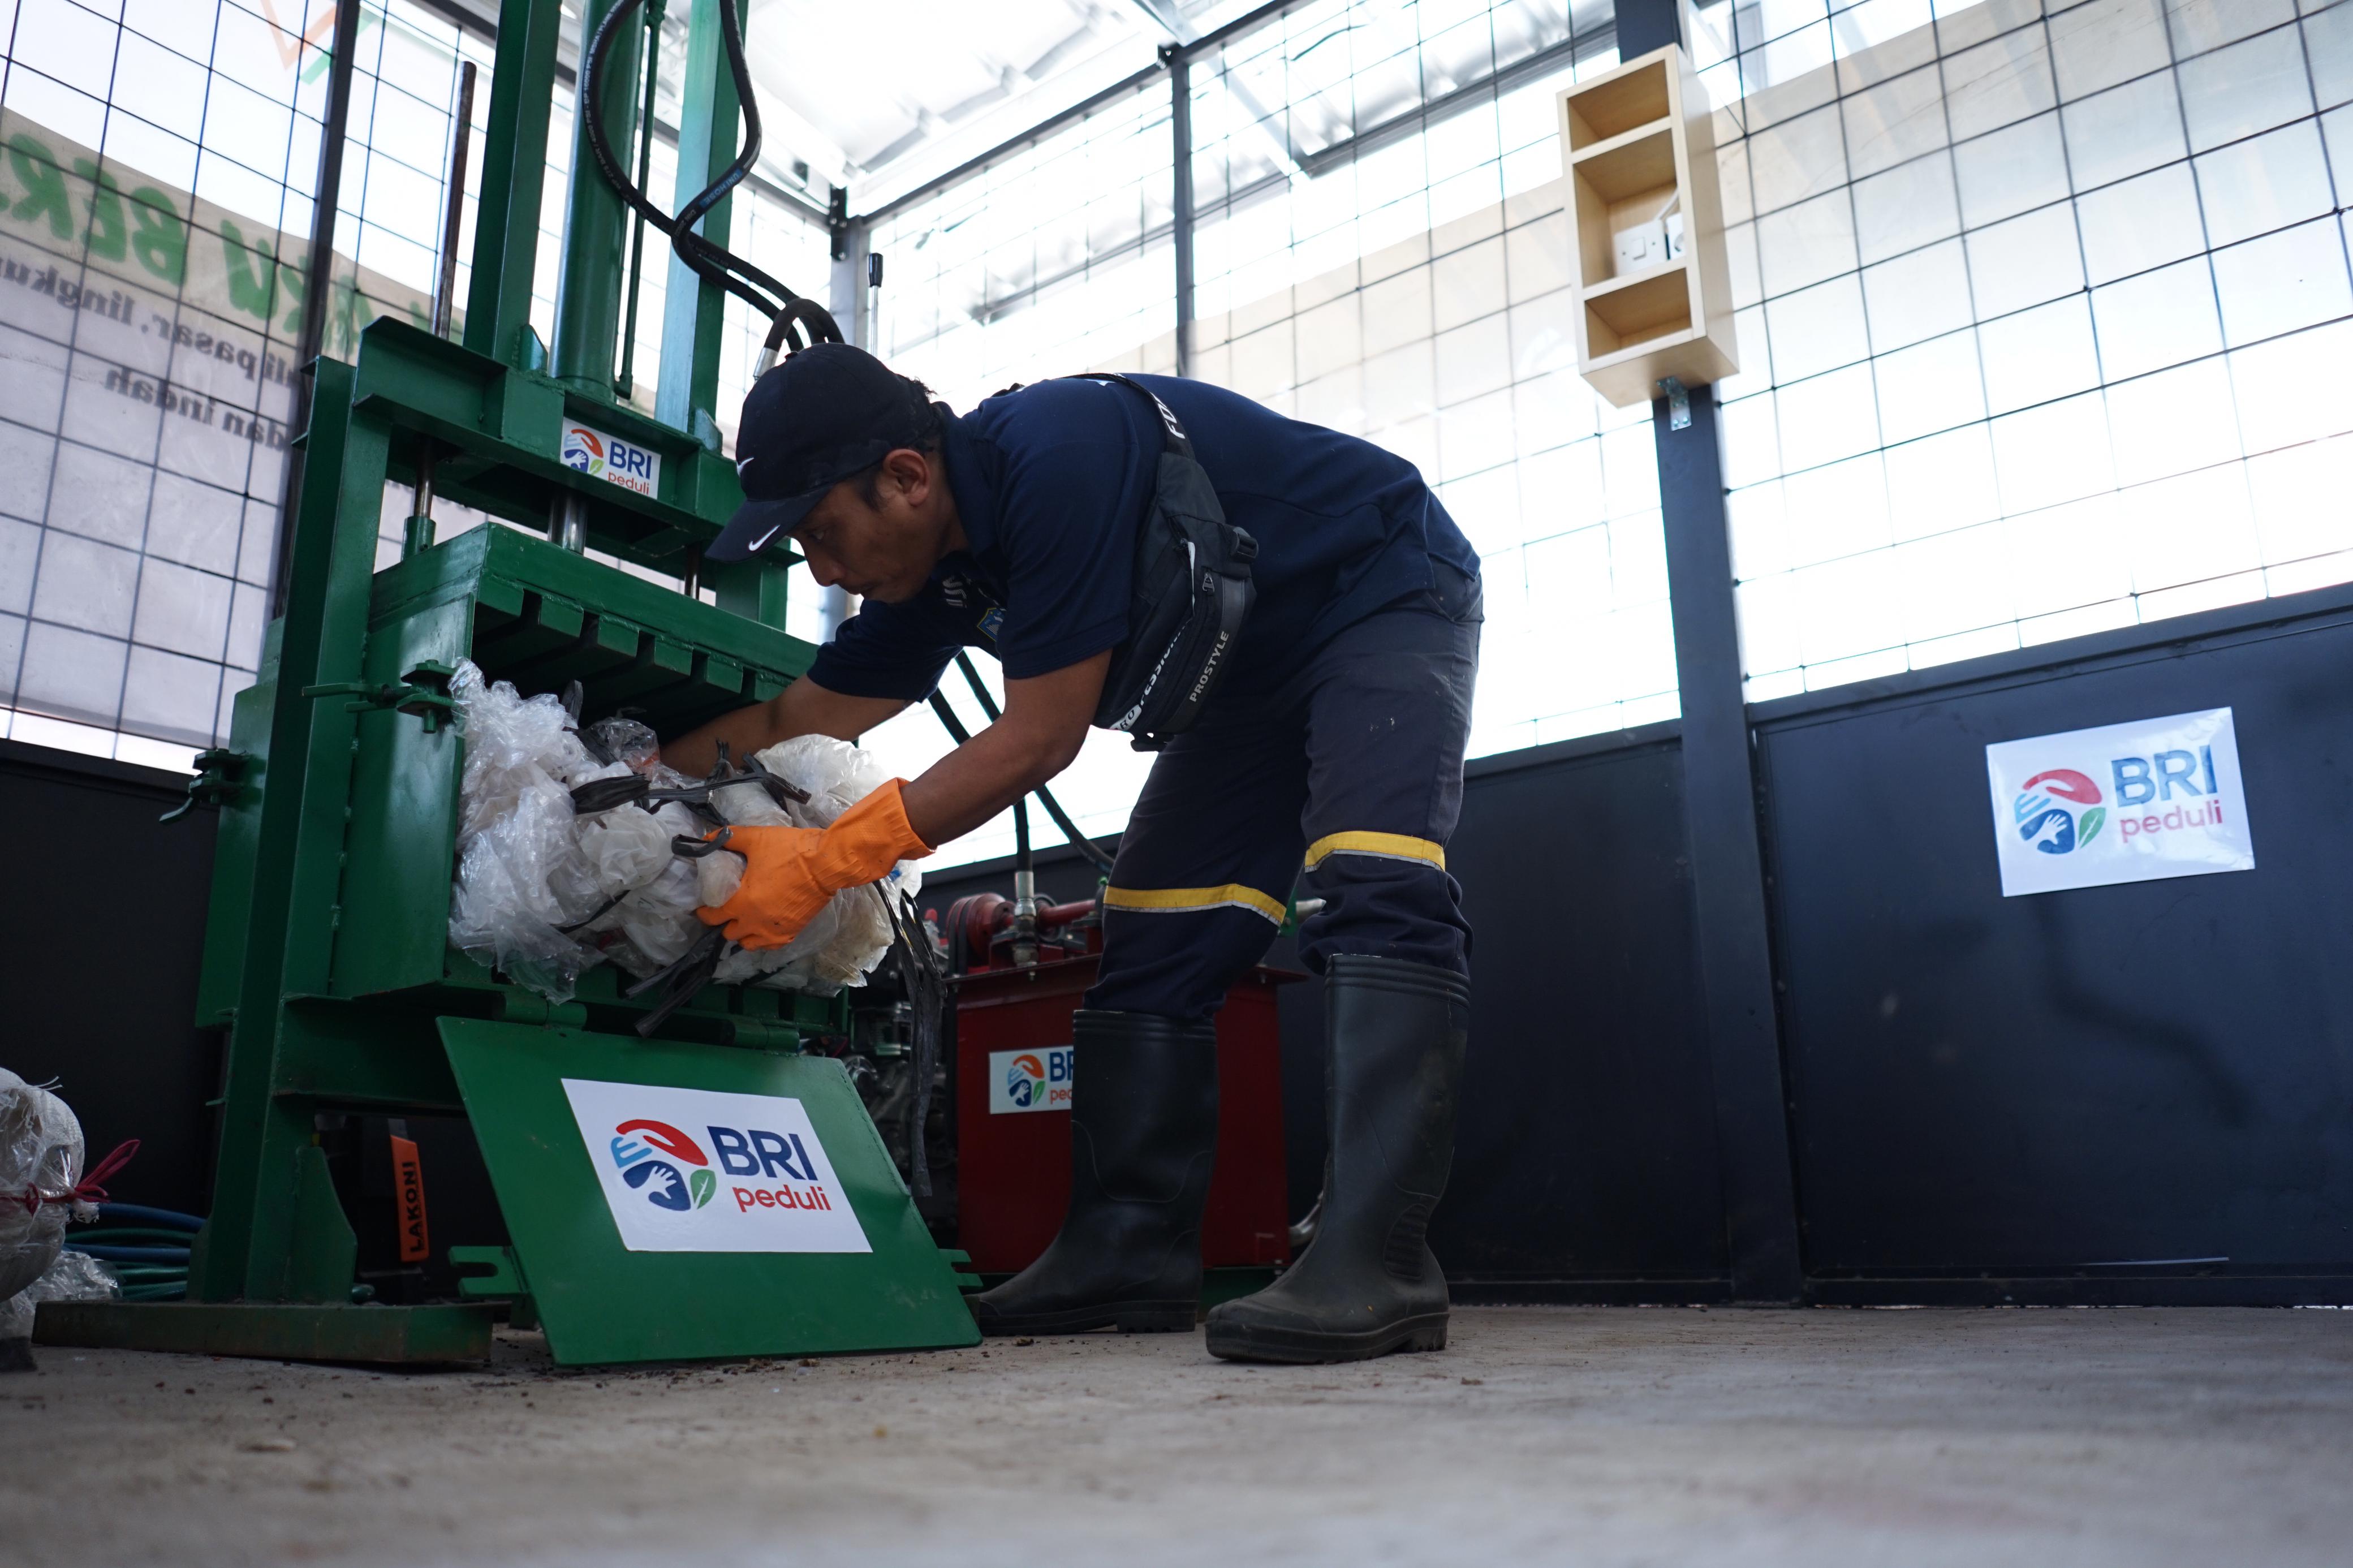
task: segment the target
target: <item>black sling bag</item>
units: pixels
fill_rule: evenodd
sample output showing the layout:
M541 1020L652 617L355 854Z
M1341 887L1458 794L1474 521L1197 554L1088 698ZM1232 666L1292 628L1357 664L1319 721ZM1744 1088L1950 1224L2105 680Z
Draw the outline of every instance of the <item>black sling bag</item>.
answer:
M1250 567L1259 549L1250 534L1228 522L1207 474L1194 458L1191 440L1171 410L1147 388L1123 374L1097 373L1073 377L1117 383L1151 399L1165 430L1153 497L1138 535L1126 638L1113 650L1093 724L1131 734L1135 749L1155 752L1192 725L1215 689L1255 599Z

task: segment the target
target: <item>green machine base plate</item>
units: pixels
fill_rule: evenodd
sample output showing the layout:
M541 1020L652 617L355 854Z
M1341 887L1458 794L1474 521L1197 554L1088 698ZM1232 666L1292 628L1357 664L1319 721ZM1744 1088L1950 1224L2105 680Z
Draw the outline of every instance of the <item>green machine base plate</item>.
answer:
M362 1306L275 1303L48 1302L39 1306L35 1325L36 1342L63 1347L123 1349L288 1360L419 1364L483 1361L491 1354L493 1309L475 1305Z
M673 1041L647 1042L574 1029L444 1018L438 1025L507 1224L520 1282L560 1364L958 1347L979 1341L952 1261L934 1246L841 1064L828 1058Z

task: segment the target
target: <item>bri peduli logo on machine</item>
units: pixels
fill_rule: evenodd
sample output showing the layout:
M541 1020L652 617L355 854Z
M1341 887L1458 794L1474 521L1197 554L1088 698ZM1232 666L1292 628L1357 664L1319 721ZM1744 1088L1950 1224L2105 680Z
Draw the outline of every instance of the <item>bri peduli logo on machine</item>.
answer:
M653 1206L681 1213L702 1207L716 1194L717 1180L702 1150L691 1137L673 1126L656 1121L637 1118L618 1124L609 1145L609 1153L628 1186L641 1193ZM681 1173L681 1167L659 1157L657 1151L692 1169L691 1175Z
M2075 770L2060 768L2043 771L2028 779L2014 801L2014 812L2020 837L2042 853L2063 856L2094 840L2105 824L2106 816L2101 790L2090 777Z
M673 1125L647 1118L619 1122L609 1143L610 1155L629 1187L640 1192L654 1207L686 1214L708 1205L718 1191L718 1176L698 1141ZM830 1212L834 1205L798 1133L711 1126L705 1131L722 1171L727 1174L776 1181L776 1187L733 1187L739 1213L756 1207ZM682 1173L678 1165L692 1166L691 1173ZM659 1158L657 1151L679 1164Z
M602 479L645 496L656 495L659 481L659 460L658 453L575 421L565 422L558 458L565 466L592 478Z

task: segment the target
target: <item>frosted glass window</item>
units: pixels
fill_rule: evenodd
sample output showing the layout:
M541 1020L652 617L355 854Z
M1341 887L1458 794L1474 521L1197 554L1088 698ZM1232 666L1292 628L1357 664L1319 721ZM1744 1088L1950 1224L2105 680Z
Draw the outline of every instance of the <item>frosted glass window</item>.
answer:
M1930 155L1857 183L1852 189L1860 259L1867 265L1959 233L1960 222L1951 160L1946 154Z
M2313 106L2299 31L2288 26L2182 62L2179 68L2186 125L2193 152L2211 148L2311 114Z
M1774 357L1778 374L1785 380L1798 380L1867 358L1871 346L1865 326L1862 295L1856 276L1852 275L1773 300L1767 307L1767 330L1778 350Z
M2118 383L2107 389L2111 440L2119 484L2128 486L2192 469L2223 464L2242 455L2228 369L2219 358L2209 358L2159 374Z
M2336 205L2317 122L2310 119L2205 153L2194 160L2210 243L2219 247L2327 213Z
M1978 356L1976 334L1966 329L1899 352L1882 355L1873 364L1883 439L1893 443L1905 442L1986 417L1985 384Z
M1979 318L1996 317L2079 291L2084 285L2082 257L2072 206L2062 204L1975 231L1968 237L1967 251L1975 310Z
M2165 68L2170 62L2170 50L2160 0L2092 0L2088 3L2063 10L2050 19L2049 28L2058 88L2063 98L2073 100L2147 73Z
M1762 273L1767 295L1796 289L1852 269L1857 266L1852 203L1842 190L1760 217L1756 225Z
M2088 281L2096 285L2201 253L2206 248L2197 186L2189 163L2182 163L2084 195L2076 202Z
M1954 139L1965 140L2043 112L2057 106L2047 47L2035 28L2023 28L1973 48L1947 56L1943 64L1947 117Z
M2213 264L2226 340L2234 347L2347 314L2353 307L2353 293L2348 293L2344 243L2337 224L2325 219L2214 252Z
M2088 302L2080 296L1981 323L1978 330L1989 412L1998 415L2047 402L2099 385L2101 378Z
M1961 242L1953 239L1864 269L1862 275L1868 301L1873 344L1878 352L1886 353L1966 326L1972 319L1966 254Z
M1572 77L1615 64L1606 28L1573 40L1566 8L1467 0L1445 9L1329 0L1271 17L1192 60L1195 314L1190 370L1289 414L1363 436L1417 464L1482 554L1488 618L1472 749L1482 753L1673 716L1678 710L1649 411L1608 409L1574 374L1575 322L1552 97ZM923 375L960 406L1008 383L1092 366L1167 371L1175 363L1166 90L1156 82L892 216L870 238L888 257L881 342L897 367ZM1091 743L1055 790L1091 832L1121 826L1149 762L1115 741ZM1060 240L1066 188L1097 184L1105 167L1133 175L1137 220ZM871 738L897 771L919 769L946 745L929 714L909 713ZM1489 82L1497 64L1550 50L1545 68L1499 92ZM1050 173L1055 149L1079 141L1089 149L1084 181ZM960 841L959 853L986 856L1011 847L1003 821ZM1359 153L1348 139L1378 128L1381 144ZM1455 93L1439 115L1422 105Z
M1472 749L1482 753L1672 716L1677 710L1654 451L1647 408L1609 409L1574 374L1577 301L1570 282L1553 97L1573 76L1614 65L1606 37L1571 48L1560 11L1465 0L1440 26L1424 7L1418 38L1376 47L1399 12L1367 3L1306 5L1193 62L1197 197L1195 374L1240 389L1279 409L1361 435L1417 463L1482 554L1488 613ZM1416 109L1421 82L1477 80L1487 66L1473 37L1485 29L1500 58L1507 36L1556 51L1557 66L1541 78L1477 96L1460 112L1396 128L1380 151L1298 175L1283 171L1242 100L1297 103L1309 79L1320 101L1353 103L1356 132ZM1841 192L1839 116L1786 126L1778 170ZM1817 2L1787 31L1800 32L1825 16ZM1744 212L1751 198L1745 167L1734 200ZM1796 185L1774 202L1801 205L1808 192Z
M2353 5L2294 16L2285 0L2098 0L2052 7L2019 3L1947 5L1934 25L1876 36L1823 75L1845 131L1855 252L1873 358L1852 365L1836 300L1846 297L1821 244L1775 246L1769 218L1757 223L1759 309L1740 312L1744 363L1721 414L1744 658L1752 700L2353 578L2353 510L2321 475L2353 438L2353 382L2309 373L2353 348L2353 289L2336 194L2353 163L2353 139L2312 112L2353 100ZM1759 93L1810 104L1822 86L1747 73L1718 103L1719 165L1753 168ZM1729 10L1717 0L1700 6L1704 35ZM1789 210L1830 209L1825 191Z
M1845 127L1848 155L1858 178L1903 163L1946 145L1946 121L1941 110L1939 75L1932 65L1866 89L1842 100L1838 109Z
M2171 72L2159 72L2066 105L2062 117L2073 178L2077 190L2088 190L2174 162L2188 151L2175 81Z
M2238 39L2294 20L2296 11L2295 0L2168 0L2168 18L2176 48L2183 56L2200 54Z
M1964 226L1977 227L2064 198L2070 192L2059 116L2052 112L1956 146L1953 153Z
M2353 12L2340 4L2319 9L2306 16L2301 24L2311 78L2318 104L2327 108L2353 100Z
M1832 105L1782 123L1748 139L1748 153L1756 211L1771 212L1847 184L1843 135L1838 109Z
M2212 276L2207 258L2201 256L2109 284L2093 291L2092 301L2101 345L2103 367L2109 378L2121 380L2215 353L2223 347Z

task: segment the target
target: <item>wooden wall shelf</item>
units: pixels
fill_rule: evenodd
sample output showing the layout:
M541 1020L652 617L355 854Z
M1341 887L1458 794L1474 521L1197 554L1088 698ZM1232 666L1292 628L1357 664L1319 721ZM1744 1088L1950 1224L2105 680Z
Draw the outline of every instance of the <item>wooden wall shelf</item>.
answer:
M1559 103L1573 257L1579 289L1578 346L1580 374L1615 406L1628 406L1655 397L1659 381L1672 376L1688 386L1712 384L1737 371L1711 114L1681 47L1671 45L1561 92Z

